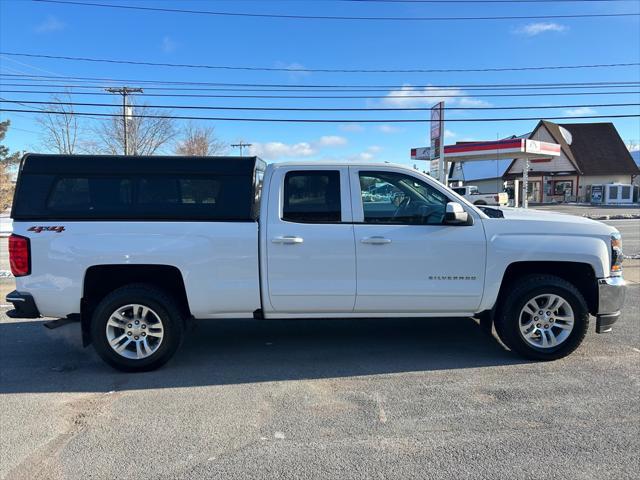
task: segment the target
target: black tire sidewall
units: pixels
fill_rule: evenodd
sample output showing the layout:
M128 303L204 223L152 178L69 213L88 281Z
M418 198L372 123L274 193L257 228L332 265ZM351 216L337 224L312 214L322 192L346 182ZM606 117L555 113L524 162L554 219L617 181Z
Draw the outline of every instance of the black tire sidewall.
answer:
M516 286L507 300L500 319L498 331L505 344L511 349L528 358L539 360L553 360L564 357L574 351L580 344L584 338L588 328L589 320L589 313L585 300L573 285L558 278L552 277L536 277L529 279L529 283L524 282ZM574 316L574 326L568 338L558 346L546 349L538 348L531 345L522 337L519 326L520 313L526 302L535 297L543 294L554 294L560 296L570 303Z
M183 331L182 320L174 302L162 292L149 288L132 286L120 288L105 297L95 309L91 324L91 332L92 342L97 352L103 360L114 368L128 372L153 370L167 362L173 355L181 343ZM106 334L106 325L109 318L116 310L128 304L141 304L149 307L159 316L163 324L164 335L160 346L157 351L148 357L139 360L126 358L121 356L110 347Z

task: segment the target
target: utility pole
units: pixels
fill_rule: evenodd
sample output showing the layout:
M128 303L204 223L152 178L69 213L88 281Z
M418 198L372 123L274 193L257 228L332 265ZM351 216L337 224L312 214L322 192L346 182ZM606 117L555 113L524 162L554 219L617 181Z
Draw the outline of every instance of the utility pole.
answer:
M123 133L124 137L123 141L124 151L124 155L128 155L128 145L127 122L127 96L134 93L143 93L143 88L132 88L125 86L122 87L115 87L105 88L105 91L110 93L122 95L122 107L123 129Z
M252 145L253 144L245 143L242 141L241 141L237 144L231 144L231 147L238 148L239 148L240 152L240 157L243 157L243 148L246 147L251 147Z

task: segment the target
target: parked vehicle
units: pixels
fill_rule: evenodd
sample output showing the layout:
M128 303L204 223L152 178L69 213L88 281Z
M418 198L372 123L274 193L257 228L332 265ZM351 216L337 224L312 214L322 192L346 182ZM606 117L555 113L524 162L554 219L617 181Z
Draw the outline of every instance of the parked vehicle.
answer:
M60 317L49 326L78 319L85 345L92 343L101 357L112 366L127 371L148 370L161 366L177 351L189 319L244 318L267 319L476 316L484 328L494 327L507 347L530 359L551 360L566 356L578 347L587 332L590 314L596 316L596 332L608 332L618 316L625 297L620 233L614 228L582 217L506 208L489 216L445 186L414 170L389 164L353 163L280 163L267 166L257 158L62 156L29 154L23 158L12 212L15 233L9 239L10 263L18 288L6 297L15 307L8 315L15 318ZM367 186L387 184L396 195L370 195Z
M477 186L464 186L460 187L455 187L451 189L475 205L491 205L496 206L507 205L509 198L506 192L483 194L479 192Z

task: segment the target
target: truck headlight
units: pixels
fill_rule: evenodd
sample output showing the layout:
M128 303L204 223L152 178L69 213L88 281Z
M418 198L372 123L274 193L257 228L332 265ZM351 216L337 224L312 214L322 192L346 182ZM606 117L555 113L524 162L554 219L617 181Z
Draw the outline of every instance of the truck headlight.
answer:
M611 234L611 276L622 276L622 265L624 258L622 247L622 241L620 232L616 232Z

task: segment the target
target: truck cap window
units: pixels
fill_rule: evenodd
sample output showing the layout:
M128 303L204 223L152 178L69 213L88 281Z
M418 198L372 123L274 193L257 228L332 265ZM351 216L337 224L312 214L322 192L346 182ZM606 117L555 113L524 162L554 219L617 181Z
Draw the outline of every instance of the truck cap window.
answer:
M443 223L448 199L445 195L429 185L411 176L393 172L373 172L361 171L359 175L365 223L407 224L414 225L435 225Z
M191 219L208 220L247 220L251 219L252 198L253 192L250 178L235 176L221 176L200 178L157 176L136 176L111 178L85 176L79 177L60 178L54 181L46 205L47 212L52 218L67 219L81 218L102 219L166 219L187 220Z
M340 179L340 171L307 171L291 171L286 174L284 184L284 195L283 220L294 222L309 223L341 222Z

